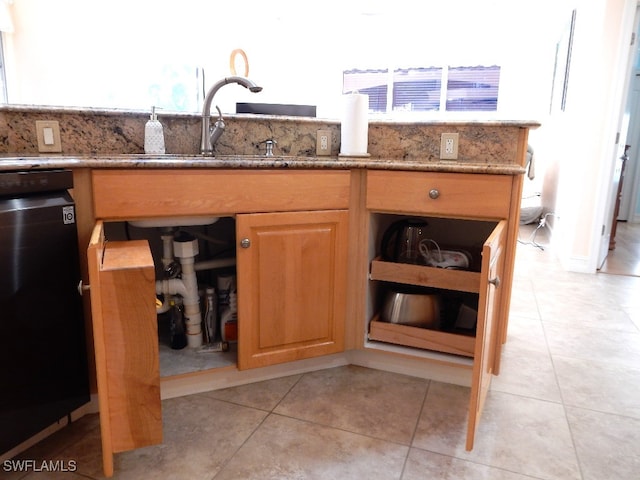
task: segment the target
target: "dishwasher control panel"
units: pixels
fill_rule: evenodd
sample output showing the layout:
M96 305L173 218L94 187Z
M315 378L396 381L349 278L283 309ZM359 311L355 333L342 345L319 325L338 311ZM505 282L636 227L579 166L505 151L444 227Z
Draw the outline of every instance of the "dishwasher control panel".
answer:
M0 172L0 196L10 196L46 192L66 190L73 187L73 173L69 170L43 170L39 171L30 171Z

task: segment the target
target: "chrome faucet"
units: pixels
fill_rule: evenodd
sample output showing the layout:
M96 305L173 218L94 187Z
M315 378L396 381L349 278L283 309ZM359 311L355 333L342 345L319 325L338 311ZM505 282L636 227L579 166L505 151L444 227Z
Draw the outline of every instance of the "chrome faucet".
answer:
M225 126L220 109L216 107L219 115L213 129L210 125L211 107L213 98L219 89L226 84L237 83L253 92L259 92L263 89L257 85L252 81L247 78L238 76L232 76L223 78L213 85L206 95L204 102L202 116L202 127L201 150L201 154L206 155L213 155L213 147L222 134Z

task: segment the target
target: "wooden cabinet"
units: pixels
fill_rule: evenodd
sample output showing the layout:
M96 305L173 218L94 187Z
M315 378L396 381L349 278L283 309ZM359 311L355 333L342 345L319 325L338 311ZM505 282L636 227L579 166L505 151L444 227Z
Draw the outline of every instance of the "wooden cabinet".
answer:
M472 381L467 446L469 450L492 375L499 369L500 347L505 337L515 247L521 179L516 176L374 170L320 170L107 169L91 171L91 191L97 225L88 250L95 349L105 474L113 474L113 453L162 441L153 261L146 246L138 242L105 242L101 221L118 221L177 216L232 216L236 219L238 303L238 369L249 369L341 352L345 349L362 349L365 318L368 336L363 349L388 345L408 347L404 355L411 356L417 349L439 353L438 363L457 358L451 365L468 367ZM383 261L376 257L377 236L392 220L405 216L422 216L468 239L478 249L479 267L473 271L455 271ZM377 321L382 288L385 283L424 286L474 295L477 300L477 319L474 333L429 330ZM369 281L365 278L367 264L370 269Z
M246 369L319 356L343 351L346 308L347 233L351 175L349 171L330 170L296 171L196 169L176 170L149 169L133 170L108 169L91 171L94 215L98 222L88 250L92 311L105 475L113 475L113 453L162 442L158 341L155 303L155 271L148 245L137 242L105 242L102 222L186 216L234 216L236 220L236 238L248 240L250 248L243 248L243 241L237 247L238 323L238 369Z
M125 451L162 442L162 424L157 329L155 302L155 270L148 244L144 241L105 242L102 222L98 221L88 247L88 267L89 271L96 371L100 409L100 418L104 471L106 476L113 475L113 453Z
M240 245L237 251L237 265L239 318L238 369L244 369L303 359L342 351L344 347L344 325L345 319L348 210L331 210L322 211L274 213L238 215L236 230Z
M472 359L468 367L471 371L471 388L466 449L472 449L475 433L491 378L499 367L502 325L508 314L503 308L503 295L509 295L510 272L505 266L508 248L508 230L513 227L511 212L512 198L519 190L513 187L512 177L497 175L391 172L367 172L366 207L371 218L372 238L380 238L382 230L392 221L403 216L419 216L428 222L436 241L469 249L478 257L477 268L468 271L450 270L426 266L383 261L376 254L370 261L371 304L374 315L369 321L368 342L381 342L447 354L459 366L461 357ZM441 329L428 329L380 321L376 311L381 308L384 289L397 284L425 287L445 292L444 301L454 302L456 297L450 292L462 292L477 301L477 315L474 330L458 329L451 321ZM446 358L438 354L437 361L446 362ZM379 252L379 244L369 249ZM406 355L411 355L411 349L407 349ZM454 312L459 305L453 305Z
M93 170L92 177L95 218L115 220L127 220L158 217L212 215L233 215L236 219L236 238L243 239L236 248L237 260L239 348L238 368L243 369L263 366L343 351L346 308L347 231L351 173L343 170L296 170L292 171L191 169L185 170L114 170ZM252 246L242 249L244 241Z

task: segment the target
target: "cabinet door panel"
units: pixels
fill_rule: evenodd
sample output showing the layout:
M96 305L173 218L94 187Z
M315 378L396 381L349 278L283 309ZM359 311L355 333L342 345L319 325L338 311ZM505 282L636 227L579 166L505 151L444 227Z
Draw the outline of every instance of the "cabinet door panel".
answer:
M473 367L466 449L470 451L473 447L475 433L489 388L494 366L494 357L499 334L497 326L501 293L500 278L504 265L504 258L505 240L507 229L507 221L501 221L483 246L482 257L482 269L483 275L481 279L474 361Z
M335 211L296 212L237 215L237 238L250 241L248 248L238 248L237 257L238 283L238 368L243 369L285 362L343 351L344 345L345 291L348 211Z
M91 287L91 304L99 401L104 474L110 477L113 473L113 453L129 450L162 442L162 425L157 326L155 306L155 269L147 241L105 242L101 222L98 222L88 248L88 262Z

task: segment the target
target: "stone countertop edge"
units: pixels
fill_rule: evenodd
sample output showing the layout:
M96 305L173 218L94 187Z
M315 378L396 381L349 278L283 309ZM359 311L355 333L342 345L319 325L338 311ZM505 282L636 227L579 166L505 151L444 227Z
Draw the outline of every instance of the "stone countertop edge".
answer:
M359 157L313 157L301 156L293 157L233 156L209 157L189 155L100 155L58 156L42 154L38 156L0 156L0 171L88 168L95 169L113 168L130 169L189 169L193 168L222 169L288 169L364 169L471 173L516 175L525 173L525 168L519 165L479 163L459 161L428 161Z

